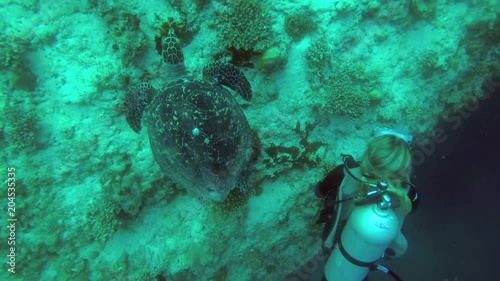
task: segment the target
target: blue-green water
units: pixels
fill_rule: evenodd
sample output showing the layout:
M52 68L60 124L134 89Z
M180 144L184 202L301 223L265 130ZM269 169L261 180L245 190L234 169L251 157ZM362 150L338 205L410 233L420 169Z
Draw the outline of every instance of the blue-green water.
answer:
M0 119L3 171L1 254L0 280L280 280L319 251L321 227L314 224L321 204L309 187L322 178L329 169L340 162L340 152L360 157L375 126L386 126L412 134L419 144L414 153L417 167L435 154L424 146L436 141L439 117L459 128L466 113L474 112L478 101L485 100L479 86L499 74L500 30L498 1L346 1L190 1L34 1L4 1L0 2L0 107L3 113ZM156 163L150 148L147 129L136 135L125 120L124 98L129 88L141 82L148 82L157 89L164 89L168 81L181 75L163 62L159 44L170 28L175 31L182 47L187 77L201 79L204 66L218 60L232 63L242 71L252 86L253 96L250 102L233 93L251 127L255 153L241 175L249 190L247 194L232 192L223 203L202 197L176 181ZM423 280L421 275L410 276L404 280ZM409 240L409 260L413 245L419 242Z

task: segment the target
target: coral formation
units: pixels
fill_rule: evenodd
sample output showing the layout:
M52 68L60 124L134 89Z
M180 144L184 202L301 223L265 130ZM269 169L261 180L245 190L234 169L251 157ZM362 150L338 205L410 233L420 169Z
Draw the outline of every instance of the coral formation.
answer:
M463 64L466 68L462 76L449 82L450 85L455 85L451 89L447 88L440 90L439 100L448 108L446 115L460 110L470 102L478 97L483 95L482 90L478 87L477 83L482 83L500 75L500 67L498 64L498 58L500 58L500 22L496 12L492 11L490 6L484 7L484 12L481 17L477 17L467 23L464 34L459 43L460 47L464 49L468 58L465 62L469 61L471 63Z
M243 193L237 189L230 190L228 197L224 201L220 202L214 202L213 207L215 212L225 216L229 215L234 212L246 206L247 202L250 197L250 193Z
M114 41L113 48L120 53L124 65L127 65L135 61L143 54L147 47L146 37L144 33L140 28L140 20L137 15L127 11L122 11L122 12L110 14L105 19L112 33Z
M168 0L169 5L178 11L182 14L187 14L191 11L194 10L198 12L199 11L203 9L206 5L210 3L210 0L192 0L186 1L172 0Z
M435 0L410 0L409 4L411 13L417 18L420 19L430 19L435 16L437 5L437 1Z
M97 241L101 243L105 243L117 229L120 224L120 222L117 217L121 210L119 206L116 202L108 200L102 196L89 201L86 206L86 219L83 231L91 241Z
M335 58L331 55L332 49L323 38L312 43L306 53L307 69L307 76L312 88L316 91L313 95L312 100L312 105L316 107L322 115L340 114L349 116L351 118L356 118L362 115L370 106L370 104L378 104L366 93L377 87L377 72L370 71L361 63L352 63L348 61L344 61L340 58Z
M360 117L370 106L370 100L367 94L354 83L352 81L349 77L343 73L339 72L331 76L331 83L325 86L325 90L321 92L325 94L325 102L321 108L320 106L320 113L327 114L342 114L354 118Z
M54 38L55 31L52 27L37 30L36 32L30 29L27 29L23 27L11 26L0 21L0 29L4 31L0 35L0 71L5 71L2 73L8 77L8 83L9 87L27 91L34 91L37 85L37 78L31 69L28 61L26 58L28 52L45 43L51 42Z
M22 64L22 56L26 51L29 45L28 39L24 39L16 36L14 37L2 32L0 35L0 69L17 68ZM5 27L1 28L4 29Z
M196 24L190 24L191 19L192 15L187 13L186 15L182 14L184 16L176 17L168 16L165 21L157 15L155 17L157 22L154 26L158 31L157 35L154 36L156 50L159 55L162 55L162 38L165 38L172 29L173 32L182 44L183 45L188 44L194 37L197 33L199 28Z
M371 105L377 105L381 103L384 97L384 93L381 91L376 89L372 89L372 90L368 92L368 95Z
M436 74L441 68L440 64L439 63L439 56L438 52L432 49L428 49L424 51L417 57L417 62L422 74L422 77L426 79L430 78Z
M143 191L139 176L128 172L131 166L130 157L126 155L113 155L112 159L107 160L113 163L112 168L101 176L100 181L104 194L106 194L108 200L116 202L125 213L134 217L138 212L143 200Z
M91 6L98 15L101 16L108 26L113 43L112 48L119 53L123 64L126 66L135 61L143 54L147 46L146 37L140 26L140 18L134 13L126 9L121 7L114 2L102 0L89 0Z
M372 1L366 6L366 10L363 12L363 16L367 18L374 18L382 22L394 23L406 28L411 23L412 19L410 12L408 8L408 3L403 1Z
M308 69L307 70L307 79L311 82L313 87L317 87L320 82L333 66L332 61L332 56L333 48L325 38L321 38L316 40L312 42L310 46L307 50L305 54Z
M313 19L310 11L301 11L285 16L284 28L287 33L294 41L298 41L302 39L305 35L316 30L317 26Z
M226 47L234 53L248 57L255 53L262 52L272 44L273 35L271 27L271 19L262 2L255 0L230 0L226 8L218 13L218 18L221 41Z
M271 47L263 52L263 53L259 55L255 62L255 66L260 70L265 72L269 72L277 69L278 68L282 67L286 64L287 60L287 55L286 51L278 47Z
M35 104L29 99L24 100L20 98L24 96L29 96L29 94L24 94L20 91L16 91L16 98L5 105L3 109L3 114L6 118L5 123L4 134L8 145L9 145L13 152L21 152L19 151L33 152L39 148L41 144L40 139L40 128L39 123L40 119Z

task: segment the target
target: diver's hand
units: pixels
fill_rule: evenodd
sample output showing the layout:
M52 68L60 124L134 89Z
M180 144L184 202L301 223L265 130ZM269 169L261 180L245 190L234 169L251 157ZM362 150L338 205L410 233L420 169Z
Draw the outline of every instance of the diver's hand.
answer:
M389 254L390 258L399 258L405 254L407 250L408 246L408 242L404 236L400 231L399 233L395 239L387 249L387 252L390 248Z
M390 248L387 248L384 253L383 258L387 260L390 260L396 257L396 253L394 249Z
M322 242L322 248L323 254L327 257L329 257L333 250L333 247L329 247L325 245L325 242Z

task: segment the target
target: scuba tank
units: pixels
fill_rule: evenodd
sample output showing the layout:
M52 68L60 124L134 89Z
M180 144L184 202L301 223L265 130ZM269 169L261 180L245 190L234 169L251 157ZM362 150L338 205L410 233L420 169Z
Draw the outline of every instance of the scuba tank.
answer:
M365 205L356 207L352 212L340 236L340 240L336 244L334 249L325 266L325 276L328 281L361 281L368 275L370 268L376 264L383 255L385 251L398 234L398 220L395 214L390 208L391 201L389 195L385 194L379 203Z

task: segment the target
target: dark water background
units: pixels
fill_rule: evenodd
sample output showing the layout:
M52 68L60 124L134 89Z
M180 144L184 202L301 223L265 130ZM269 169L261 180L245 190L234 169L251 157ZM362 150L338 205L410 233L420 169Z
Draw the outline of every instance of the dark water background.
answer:
M409 243L409 249L406 255L401 259L387 264L396 271L405 281L500 281L500 142L500 83L495 83L495 91L484 89L489 97L479 103L477 109L463 111L463 116L457 115L462 122L458 123L457 119L440 122L437 127L443 129L448 139L441 144L437 144L435 149L415 171L416 177L415 182L421 194L422 203L418 211L405 221L405 233ZM370 280L377 281L392 279L376 274Z

